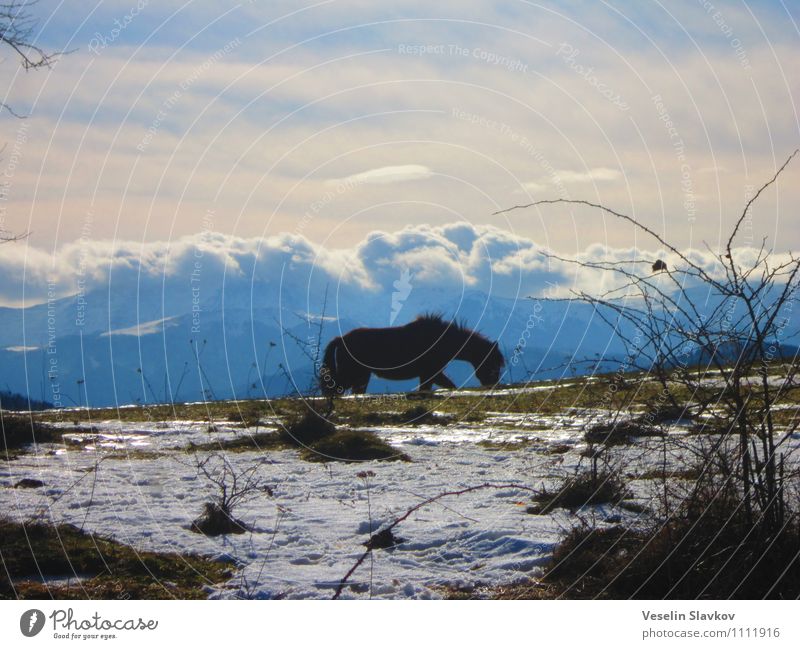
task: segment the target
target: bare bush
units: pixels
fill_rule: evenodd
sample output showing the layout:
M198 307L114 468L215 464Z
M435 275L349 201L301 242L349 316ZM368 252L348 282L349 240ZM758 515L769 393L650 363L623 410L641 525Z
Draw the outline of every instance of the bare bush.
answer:
M243 533L249 529L247 525L234 517L234 510L240 505L264 494L272 496L272 489L259 474L262 463L257 462L243 469L236 469L224 454L212 454L203 458L195 458L195 467L197 472L217 488L212 500L205 503L203 514L192 523L191 529L196 532L211 536L233 533Z
M787 332L800 278L800 259L790 252L777 255L764 241L752 252L735 246L753 203L772 185L799 151L795 151L768 181L749 200L734 225L725 245L718 251L708 250L714 263L704 265L631 216L590 201L560 199L539 201L510 210L559 203L587 205L629 223L655 241L670 258L669 265L662 260L638 258L620 262L588 261L544 253L550 259L612 274L618 280L615 288L599 296L576 290L570 298L593 306L597 314L613 329L626 348L625 370L644 372L661 387L650 414L654 421L661 409L684 410L687 399L704 419L703 429L718 434L718 447L733 437L737 444L730 471L740 492L740 504L747 522L775 534L787 523L786 488L789 477L787 442L797 430L800 422L796 417L777 425L775 404L800 388L796 358L786 359L782 342L795 332ZM719 463L719 455L711 449L706 461Z

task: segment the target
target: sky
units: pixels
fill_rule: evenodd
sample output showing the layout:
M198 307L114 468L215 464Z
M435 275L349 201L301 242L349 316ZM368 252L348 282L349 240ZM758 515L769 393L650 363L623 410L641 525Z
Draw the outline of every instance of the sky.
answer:
M682 249L718 249L747 201L800 144L800 80L795 71L800 39L798 3L689 0L674 2L486 2L248 1L240 2L115 0L95 3L42 0L29 8L38 46L66 53L49 69L25 72L8 49L0 62L1 99L26 119L1 112L0 228L29 238L0 247L0 266L9 280L0 290L0 304L40 302L52 275L67 293L87 259L137 267L157 259L164 274L185 266L170 262L170 251L212 238L224 248L275 251L326 260L328 271L363 275L401 264L423 274L438 267L464 284L483 253L493 273L515 278L515 290L536 293L538 272L520 279L519 269L541 248L569 256L642 249L658 254L657 246L630 225L590 208L554 205L494 214L505 208L542 199L583 199L631 215ZM798 161L755 204L739 244L766 243L782 253L800 245L800 224L795 213L800 193ZM369 264L347 264L375 247L384 251ZM440 246L445 231L470 238L460 256L458 238Z

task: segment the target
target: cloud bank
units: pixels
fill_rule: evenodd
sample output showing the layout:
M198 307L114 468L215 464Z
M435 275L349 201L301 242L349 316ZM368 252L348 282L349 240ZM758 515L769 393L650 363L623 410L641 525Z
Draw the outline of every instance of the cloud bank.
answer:
M350 248L329 248L291 232L265 238L242 238L215 232L204 232L170 241L140 242L79 241L65 245L52 254L24 244L7 245L0 259L0 273L9 280L0 285L0 300L7 305L44 303L50 295L64 296L102 291L147 303L151 319L171 316L170 308L189 303L194 297L208 308L216 308L222 300L237 300L243 308L256 308L280 299L282 295L306 295L311 302L318 300L327 287L349 297L360 295L366 309L373 297L391 293L395 282L405 273L413 275L413 287L438 290L449 296L476 291L503 298L522 298L533 295L568 296L571 291L602 292L615 287L620 280L613 272L586 268L548 256L548 250L535 240L497 227L460 221L442 225L409 226L395 231L374 231ZM664 259L671 270L682 266L677 257L656 249L616 248L595 244L566 257L588 262L624 263L644 273L656 258ZM714 257L707 251L689 250L685 253L695 262L713 271ZM756 251L744 247L736 253L744 264L755 259Z

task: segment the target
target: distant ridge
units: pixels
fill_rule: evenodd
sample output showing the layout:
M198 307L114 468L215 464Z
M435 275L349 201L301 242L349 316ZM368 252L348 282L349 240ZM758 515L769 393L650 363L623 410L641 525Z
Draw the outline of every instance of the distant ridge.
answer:
M25 411L30 410L34 411L50 409L54 407L53 404L43 401L32 399L24 395L6 390L7 391L0 391L0 409L5 410Z

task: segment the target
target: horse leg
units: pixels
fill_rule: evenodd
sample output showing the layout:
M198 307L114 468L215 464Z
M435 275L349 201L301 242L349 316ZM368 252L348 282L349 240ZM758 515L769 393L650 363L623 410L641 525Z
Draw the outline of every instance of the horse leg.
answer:
M359 377L354 384L352 390L353 394L362 394L366 393L367 388L370 378L370 374L367 374L366 377Z
M418 390L420 392L428 392L432 391L434 382L434 378L426 378L420 377L420 384Z
M437 374L432 380L435 383L447 389L453 390L456 389L456 385L445 375L443 371Z

